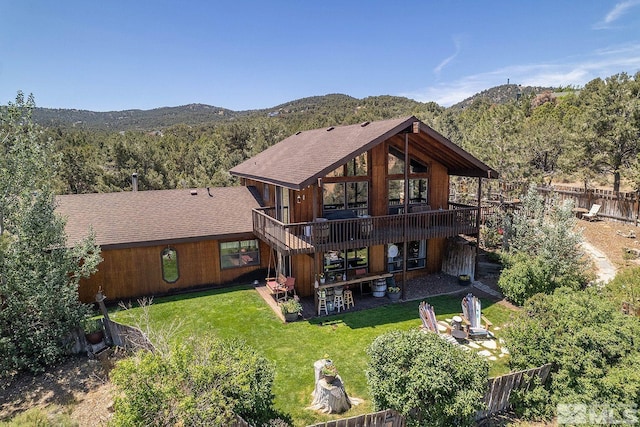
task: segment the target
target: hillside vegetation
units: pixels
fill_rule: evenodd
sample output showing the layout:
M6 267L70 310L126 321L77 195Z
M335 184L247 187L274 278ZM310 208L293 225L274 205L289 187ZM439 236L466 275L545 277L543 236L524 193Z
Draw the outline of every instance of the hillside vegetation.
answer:
M139 173L141 190L236 185L227 171L237 164L298 131L303 130L414 115L499 172L502 180L547 183L567 178L588 187L613 179L613 189L618 190L622 184L635 189L640 188L640 168L638 158L640 150L640 73L633 76L622 73L602 79L594 79L579 90L505 85L486 90L450 108L444 108L432 102L422 103L407 98L391 96L375 96L359 99L340 94L303 98L262 110L234 111L219 107L196 104L143 111L97 112L34 108L33 117L45 130L43 137L54 140L59 154L55 186L56 193L77 193L129 190L131 173Z

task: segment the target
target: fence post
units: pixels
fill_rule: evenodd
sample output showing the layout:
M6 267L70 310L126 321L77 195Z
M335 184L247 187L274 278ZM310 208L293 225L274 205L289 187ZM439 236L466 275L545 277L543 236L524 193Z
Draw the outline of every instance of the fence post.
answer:
M104 318L106 322L104 329L105 329L105 336L106 344L110 346L114 344L110 326L110 319L104 301L106 298L102 292L101 287L100 287L95 297L96 301L98 304Z

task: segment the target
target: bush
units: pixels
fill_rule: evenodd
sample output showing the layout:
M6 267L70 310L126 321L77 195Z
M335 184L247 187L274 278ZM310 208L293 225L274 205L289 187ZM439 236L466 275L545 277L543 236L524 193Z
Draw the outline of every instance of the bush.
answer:
M114 425L228 425L234 418L234 414L240 415L248 422L254 425L262 425L277 417L272 407L274 370L274 365L241 341L223 341L208 337L199 337L173 346L170 352L164 355L142 352L130 359L119 362L110 377L119 391L114 403L115 410L113 419Z
M531 260L526 255L522 254L504 259L510 259L506 263L507 267L502 272L498 281L498 284L505 296L511 301L517 304L522 304L530 297L536 293L545 291L547 287L545 283L540 264L535 260Z
M550 393L541 383L540 377L535 376L533 380L533 386L527 389L518 389L513 391L509 399L515 414L521 419L526 420L545 421L550 420L553 416L552 409L547 404L550 400Z
M510 363L514 369L527 369L550 362L554 364L546 386L550 394L550 399L539 398L527 400L529 414L543 414L555 408L558 403L610 402L619 405L637 405L640 401L640 373L637 369L640 358L640 351L637 345L637 338L640 334L640 324L636 318L622 314L618 306L602 296L599 290L590 288L584 291L575 291L565 288L559 288L550 295L538 294L527 301L522 310L516 313L510 325L505 332L505 338L511 353Z
M566 271L561 274L555 274L551 271L553 267L550 262L546 261L541 257L532 258L525 254L520 253L513 255L504 257L506 266L499 279L498 284L506 297L514 303L521 305L529 298L537 293L551 293L555 288L566 287L577 290L581 288L585 276L576 270L572 271Z
M615 278L607 284L605 290L610 297L618 304L625 302L633 305L636 309L640 309L640 267L627 269L617 273Z
M468 425L473 424L475 412L483 407L482 399L487 385L488 365L480 356L452 345L433 334L414 330L407 332L394 331L377 337L366 351L371 359L366 375L375 408L379 410L386 409L393 409L403 414L407 419L408 425L426 425L435 426Z
M52 407L47 407L46 411L39 408L32 408L17 415L7 422L0 421L0 426L7 427L75 427L79 424L73 420L67 413L59 413L60 409L57 405Z
M515 211L511 217L506 220L508 251L503 257L507 265L501 276L498 284L507 298L518 304L523 304L526 299L537 293L550 293L561 286L579 289L587 282L587 270L579 244L582 240L581 234L575 231L575 219L571 203L559 203L555 200L551 200L546 208L543 200L532 185L523 201L522 209Z

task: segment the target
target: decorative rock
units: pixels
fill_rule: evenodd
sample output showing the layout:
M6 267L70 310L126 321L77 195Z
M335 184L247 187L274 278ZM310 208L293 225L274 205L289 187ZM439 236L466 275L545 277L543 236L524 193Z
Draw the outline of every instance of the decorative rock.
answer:
M482 351L478 351L478 355L485 357L489 357L493 355L492 354L489 350L480 350Z
M485 340L481 342L481 345L486 348L494 350L497 349L497 343L493 340Z

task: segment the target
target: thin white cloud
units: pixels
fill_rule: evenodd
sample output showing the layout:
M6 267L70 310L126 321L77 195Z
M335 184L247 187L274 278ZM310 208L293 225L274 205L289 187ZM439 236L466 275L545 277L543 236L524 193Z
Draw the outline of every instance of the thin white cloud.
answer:
M461 48L461 42L459 37L454 37L453 40L455 48L455 53L450 56L446 58L439 64L434 68L433 72L437 75L439 75L443 68L448 64L454 59L457 57L460 52Z
M448 107L486 89L507 83L520 84L524 86L581 86L598 77L605 78L618 73L625 72L632 75L640 70L640 44L616 46L609 49L599 50L588 56L576 58L561 63L556 62L514 65L486 72L466 76L460 79L447 82L441 82L416 91L412 93L398 94L422 102L434 101L440 105Z
M632 8L636 6L640 5L640 0L628 0L617 4L614 7L602 20L594 25L593 29L606 29L611 27L611 25L625 14Z

